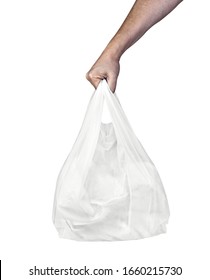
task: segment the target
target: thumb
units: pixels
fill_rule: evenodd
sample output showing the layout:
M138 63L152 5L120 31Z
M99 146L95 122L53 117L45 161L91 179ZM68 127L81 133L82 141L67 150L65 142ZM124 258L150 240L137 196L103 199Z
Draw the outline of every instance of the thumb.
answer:
M109 86L112 92L114 93L116 88L117 82L117 77L115 76L108 76L110 77L106 77L108 78L106 79Z

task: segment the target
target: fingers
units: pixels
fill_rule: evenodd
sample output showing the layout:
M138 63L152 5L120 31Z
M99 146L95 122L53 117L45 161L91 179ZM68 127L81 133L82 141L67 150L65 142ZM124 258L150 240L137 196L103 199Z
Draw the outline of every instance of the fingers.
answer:
M101 76L95 76L93 72L90 70L91 71L87 72L86 77L87 80L93 85L95 89L97 88L101 80L105 79L104 78L103 76L99 77Z
M97 88L101 80L106 79L107 82L112 92L114 93L116 88L117 80L119 74L120 68L119 62L118 60L108 59L107 57L105 58L100 58L91 68L87 73L86 75L86 79L93 85L95 89Z
M96 77L96 75L95 77L91 71L89 71L86 75L86 79L93 85L95 89L97 88L101 80L106 79L107 82L112 92L114 93L116 88L117 81L117 77L113 76L101 75Z

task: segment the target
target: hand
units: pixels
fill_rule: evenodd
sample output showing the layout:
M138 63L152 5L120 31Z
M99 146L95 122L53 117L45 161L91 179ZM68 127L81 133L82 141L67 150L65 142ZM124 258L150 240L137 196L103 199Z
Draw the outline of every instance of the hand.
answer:
M88 80L96 89L101 80L106 79L107 82L112 92L115 92L117 82L118 74L119 76L120 67L119 60L111 58L111 57L105 55L104 57L103 55L99 57L99 58L91 68L86 75L87 80Z

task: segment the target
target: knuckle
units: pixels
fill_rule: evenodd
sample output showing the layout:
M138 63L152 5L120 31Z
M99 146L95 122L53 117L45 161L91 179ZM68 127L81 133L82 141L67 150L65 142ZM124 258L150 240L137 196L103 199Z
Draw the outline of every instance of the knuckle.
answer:
M89 75L89 72L87 72L85 76L88 81L90 77Z
M94 76L92 72L90 71L86 73L86 76L87 80L93 80L94 78Z

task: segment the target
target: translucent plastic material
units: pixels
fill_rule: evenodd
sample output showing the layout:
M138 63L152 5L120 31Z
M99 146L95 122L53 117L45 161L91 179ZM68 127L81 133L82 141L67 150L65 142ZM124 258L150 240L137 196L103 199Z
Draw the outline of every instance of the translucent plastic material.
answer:
M169 207L165 192L159 175L154 165L134 133L124 113L116 95L111 92L105 80L103 80L91 97L83 123L78 136L69 155L64 163L58 177L56 187L53 209L53 222L58 232L60 237L72 239L80 241L111 241L135 239L139 239L165 233L169 217ZM108 123L101 122L104 102L105 101L109 110L112 121Z

